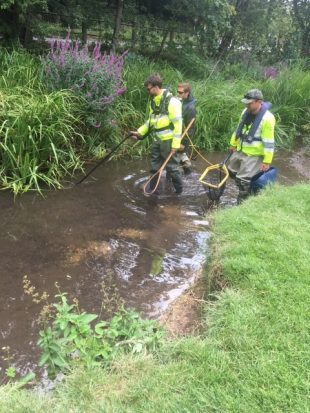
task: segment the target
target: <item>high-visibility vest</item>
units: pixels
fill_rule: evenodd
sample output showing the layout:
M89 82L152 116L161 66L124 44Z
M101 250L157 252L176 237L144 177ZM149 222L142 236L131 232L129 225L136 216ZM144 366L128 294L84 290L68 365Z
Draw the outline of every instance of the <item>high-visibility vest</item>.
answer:
M150 131L154 132L156 138L164 141L167 140L172 139L172 148L176 149L180 148L182 131L182 107L181 102L168 91L164 89L160 95L153 98L152 99L149 106L149 118L138 130L138 131L142 137Z
M245 125L244 122L248 113L246 108L242 113L238 127L232 136L230 142L231 146L236 147L238 151L241 151L250 156L262 156L263 158L262 162L269 164L272 162L274 151L274 135L275 119L272 113L267 109L271 106L266 102L264 102L260 111L255 117L254 122L250 125Z

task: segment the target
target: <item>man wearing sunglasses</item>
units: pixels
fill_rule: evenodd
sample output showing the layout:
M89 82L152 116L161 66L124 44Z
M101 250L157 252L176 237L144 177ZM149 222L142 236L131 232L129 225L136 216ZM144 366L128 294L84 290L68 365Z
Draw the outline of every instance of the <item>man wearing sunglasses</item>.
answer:
M273 159L274 149L274 137L275 119L272 113L268 110L272 105L268 102L264 102L262 92L257 89L250 89L244 96L241 102L245 104L246 108L242 113L239 125L233 134L230 143L230 150L233 154L230 159L228 167L231 176L235 179L239 192L237 200L239 204L251 194L251 179L260 172L267 172Z
M148 135L153 132L154 139L151 150L151 173L153 174L158 171L171 152L172 155L166 167L167 172L171 178L176 194L181 194L183 189L181 174L179 170L179 160L176 152L180 148L182 131L182 109L180 101L176 98L166 89L162 89L162 80L158 74L153 74L145 81L144 85L150 96L149 112L149 116L146 122L136 131L130 131L131 135L136 139L141 140ZM155 188L158 179L156 175L150 182L150 191Z
M182 104L183 130L185 129L196 116L196 106L195 108L196 101L193 96L191 90L191 86L188 82L179 83L177 90L177 97L181 100ZM192 139L193 137L195 127L194 122L186 134L189 136L185 136L182 141L182 147L183 149L179 156L180 156L180 163L183 168L184 174L186 175L191 173L191 162L188 155L190 142L189 138Z

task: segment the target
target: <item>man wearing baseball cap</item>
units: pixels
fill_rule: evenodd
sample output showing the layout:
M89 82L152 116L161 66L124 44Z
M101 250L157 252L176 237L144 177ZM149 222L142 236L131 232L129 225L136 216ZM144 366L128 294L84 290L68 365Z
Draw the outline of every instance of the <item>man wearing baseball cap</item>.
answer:
M250 195L251 189L251 178L261 171L265 172L269 169L273 158L274 150L274 136L275 120L274 115L268 110L272 105L268 102L264 102L262 92L258 89L250 89L244 96L241 102L245 104L246 108L242 113L239 124L232 136L230 142L230 151L233 152L228 165L230 176L234 178L239 189L238 200L239 204Z

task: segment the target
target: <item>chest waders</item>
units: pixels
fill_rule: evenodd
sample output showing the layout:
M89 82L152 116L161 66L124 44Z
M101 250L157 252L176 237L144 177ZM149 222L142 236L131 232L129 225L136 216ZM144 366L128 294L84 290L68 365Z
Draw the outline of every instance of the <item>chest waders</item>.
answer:
M236 133L236 137L240 139L241 141L241 151L243 146L243 142L251 143L254 141L261 141L263 140L259 137L255 137L255 135L264 116L267 110L271 108L271 103L269 102L263 102L260 110L255 117L253 122L248 133L242 133L242 131L246 123L247 117L251 114L246 110L242 116L242 118L237 128Z
M147 195L151 195L157 192L157 190L160 180L162 174L165 168L167 168L171 159L176 157L171 152L171 147L167 156L164 162L159 168L158 170L154 171L153 175L148 179L143 188L144 194ZM176 194L181 194L183 189L182 186L182 182L180 174L179 170L178 172L180 181L174 181L175 176L171 174L171 178L175 188L176 192ZM186 128L182 135L181 139L185 136L192 125L194 121L194 118ZM166 141L164 142L168 142L170 141Z
M271 107L271 103L267 102L263 102L260 110L255 117L253 122L248 132L243 134L242 131L246 123L247 118L249 114L247 110L244 113L236 131L236 137L241 140L241 152L242 154L243 143L245 142L250 144L255 141L262 141L262 138L255 136L258 129L267 110ZM251 178L245 179L236 178L235 181L239 191L237 199L238 204L242 203L246 198L248 198L252 191L252 183Z

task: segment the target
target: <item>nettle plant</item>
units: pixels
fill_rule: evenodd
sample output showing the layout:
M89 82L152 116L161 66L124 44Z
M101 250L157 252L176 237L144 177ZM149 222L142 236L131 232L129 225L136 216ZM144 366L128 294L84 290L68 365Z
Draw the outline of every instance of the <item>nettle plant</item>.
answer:
M76 299L73 304L69 304L65 292L55 296L58 301L52 305L55 311L49 314L49 321L45 325L44 330L40 331L40 337L38 344L42 351L39 366L47 366L49 375L53 376L61 371L68 371L74 365L78 363L90 368L99 365L105 365L121 354L130 353L142 353L155 350L161 343L163 332L153 320L144 320L134 310L126 310L122 305L109 321L101 320L96 322L98 315L80 311Z
M122 73L126 52L119 56L114 54L101 54L101 43L96 43L91 51L88 44L82 46L79 41L74 42L70 38L70 31L65 40L55 39L50 42L50 51L43 60L45 77L49 86L52 90L70 89L84 100L85 106L87 113L86 119L88 123L97 128L101 126L105 115L115 99L126 91L123 85L122 77Z

